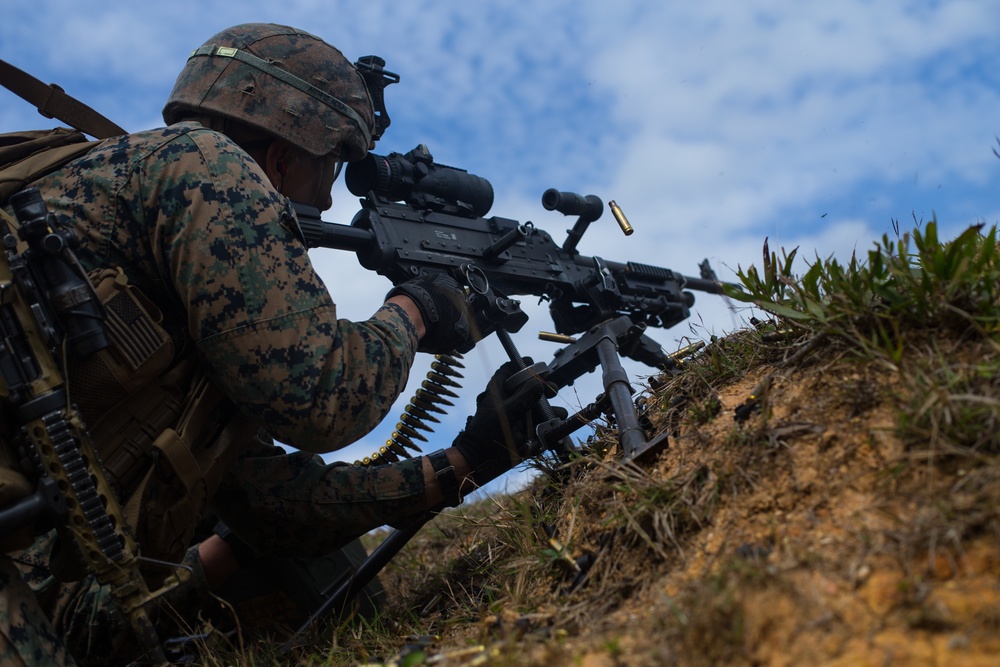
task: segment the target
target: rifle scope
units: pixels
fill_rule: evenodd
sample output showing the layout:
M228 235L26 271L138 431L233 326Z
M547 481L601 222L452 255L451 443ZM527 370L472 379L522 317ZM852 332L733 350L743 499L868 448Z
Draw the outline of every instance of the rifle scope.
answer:
M434 163L433 158L425 145L421 144L406 154L394 153L384 156L370 153L360 161L351 163L347 166L345 180L349 191L356 196L363 197L373 193L377 196L390 201L404 201L413 208L436 210L471 217L484 217L492 206L494 195L492 185L485 179L461 169Z

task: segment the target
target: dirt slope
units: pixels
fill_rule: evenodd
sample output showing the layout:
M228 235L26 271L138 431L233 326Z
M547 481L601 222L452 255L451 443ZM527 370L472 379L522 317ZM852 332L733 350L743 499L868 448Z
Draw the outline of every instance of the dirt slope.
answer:
M976 400L989 406L969 431L995 430L1000 382L991 366L978 363L997 346L945 339L916 342L898 363L863 361L833 343L795 357L803 341L763 344L752 330L717 344L721 352L702 356L704 365L736 361L728 376L693 372L676 379L661 378L646 400L654 432L671 431L669 445L652 461L626 467L614 462L614 454L595 455L572 481L470 510L466 519L440 519L385 573L400 631L435 632L441 638L395 656L416 664L647 665L1000 665L1000 469L995 448L958 445L951 431L962 414L956 409L932 409L963 398L971 385L986 390ZM972 378L962 394L939 395L919 379L944 372ZM371 660L390 661L367 650L360 651Z

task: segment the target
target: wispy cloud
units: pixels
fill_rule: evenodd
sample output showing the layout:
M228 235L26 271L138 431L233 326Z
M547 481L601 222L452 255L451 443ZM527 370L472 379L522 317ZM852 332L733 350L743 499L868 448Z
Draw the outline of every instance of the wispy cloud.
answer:
M993 223L998 215L991 186L1000 165L990 151L999 129L1000 87L994 69L1000 47L993 33L1000 22L1000 5L969 0L845 0L829 3L771 0L658 3L636 0L485 3L447 0L399 2L232 2L183 0L161 6L151 3L44 0L7 7L0 29L0 56L64 87L133 130L158 124L160 107L189 51L226 26L245 21L274 21L306 28L338 46L351 58L377 52L404 78L386 92L393 124L377 151L404 151L425 142L439 160L489 178L498 193L493 214L538 223L559 240L572 221L542 210L538 198L550 186L617 199L637 229L627 240L607 218L594 224L580 245L581 252L666 266L691 275L700 259L709 256L724 279L738 266L758 262L764 236L776 247L800 247L805 258L865 252L893 220L937 216L952 232L980 218ZM314 255L343 316L358 320L373 312L389 284L365 271L348 254L331 251ZM0 92L0 131L47 124L32 109L11 96ZM715 334L734 328L732 317L717 298L700 295L695 312ZM477 355L466 385L475 394L503 353L486 345ZM522 338L525 350L543 359L552 349L528 339L534 330L548 328L545 310L536 310ZM340 185L328 220L348 222L358 206ZM670 347L692 332L683 326L653 335ZM592 400L594 377L580 382L581 402ZM459 409L472 411L471 395Z

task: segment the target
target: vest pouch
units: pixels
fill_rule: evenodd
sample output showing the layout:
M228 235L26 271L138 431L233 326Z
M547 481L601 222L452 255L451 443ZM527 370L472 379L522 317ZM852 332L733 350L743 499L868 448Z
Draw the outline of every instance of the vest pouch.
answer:
M126 514L136 519L134 528L145 557L177 563L190 545L195 531L224 475L258 428L239 415L232 403L210 382L201 375L187 396L185 410L175 427L165 429L153 442L153 465L126 507Z
M0 465L0 509L4 509L15 504L33 494L35 490L35 486L24 474L6 465ZM25 548L31 544L34 538L33 526L28 526L10 534L0 535L0 553L6 553L13 550Z
M15 428L13 420L7 411L3 410L0 414L0 510L8 509L32 495L36 489L36 483L22 472L25 468L11 443L14 441L13 432ZM0 554L30 545L33 539L33 527L30 526L6 535L0 535ZM29 471L29 476L34 474Z
M89 275L106 313L105 325L110 346L82 361L71 362L72 397L88 423L92 423L126 397L155 380L169 368L174 356L174 345L170 336L162 326L162 312L137 288L129 284L122 270L104 269Z
M187 440L172 428L167 428L154 442L154 466L142 490L141 519L136 526L138 541L156 553L149 553L149 549L144 549L144 555L172 562L177 561L189 545L193 531L207 504L206 480Z
M95 141L88 141L82 132L60 127L49 130L33 130L0 134L0 201L6 201L8 197L46 175L88 152L99 144Z
M27 477L20 472L6 465L0 465L0 509L12 504L29 496L35 491L35 487Z

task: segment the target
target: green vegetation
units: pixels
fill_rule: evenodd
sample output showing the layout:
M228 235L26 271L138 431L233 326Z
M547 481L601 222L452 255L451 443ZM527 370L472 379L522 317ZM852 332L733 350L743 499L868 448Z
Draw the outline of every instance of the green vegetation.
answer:
M894 368L907 361L903 377L911 403L900 415L902 429L911 443L920 440L949 452L960 446L972 451L1000 452L1000 407L998 339L1000 332L1000 257L995 226L984 233L982 226L971 227L950 242L940 242L935 221L893 240L886 236L868 254L867 263L853 257L846 267L834 259L814 262L799 279L790 272L796 252L786 253L780 261L765 246L762 272L752 267L738 274L746 291L727 289L730 297L753 304L776 316L780 326L810 335L801 351L809 351L819 339L833 338L862 360L891 364Z
M867 262L860 262L855 255L845 267L835 259L816 260L800 278L791 274L796 251L784 253L781 261L765 244L762 271L752 266L737 273L745 291L727 288L729 297L755 305L776 316L781 323L816 336L834 336L852 344L859 354L882 357L899 363L909 337L928 332L940 335L947 331L964 339L994 337L998 332L998 309L1000 305L1000 260L995 226L983 235L981 226L970 227L955 239L944 243L938 239L936 222L931 221L922 232L919 228L892 241L887 235L868 254Z

